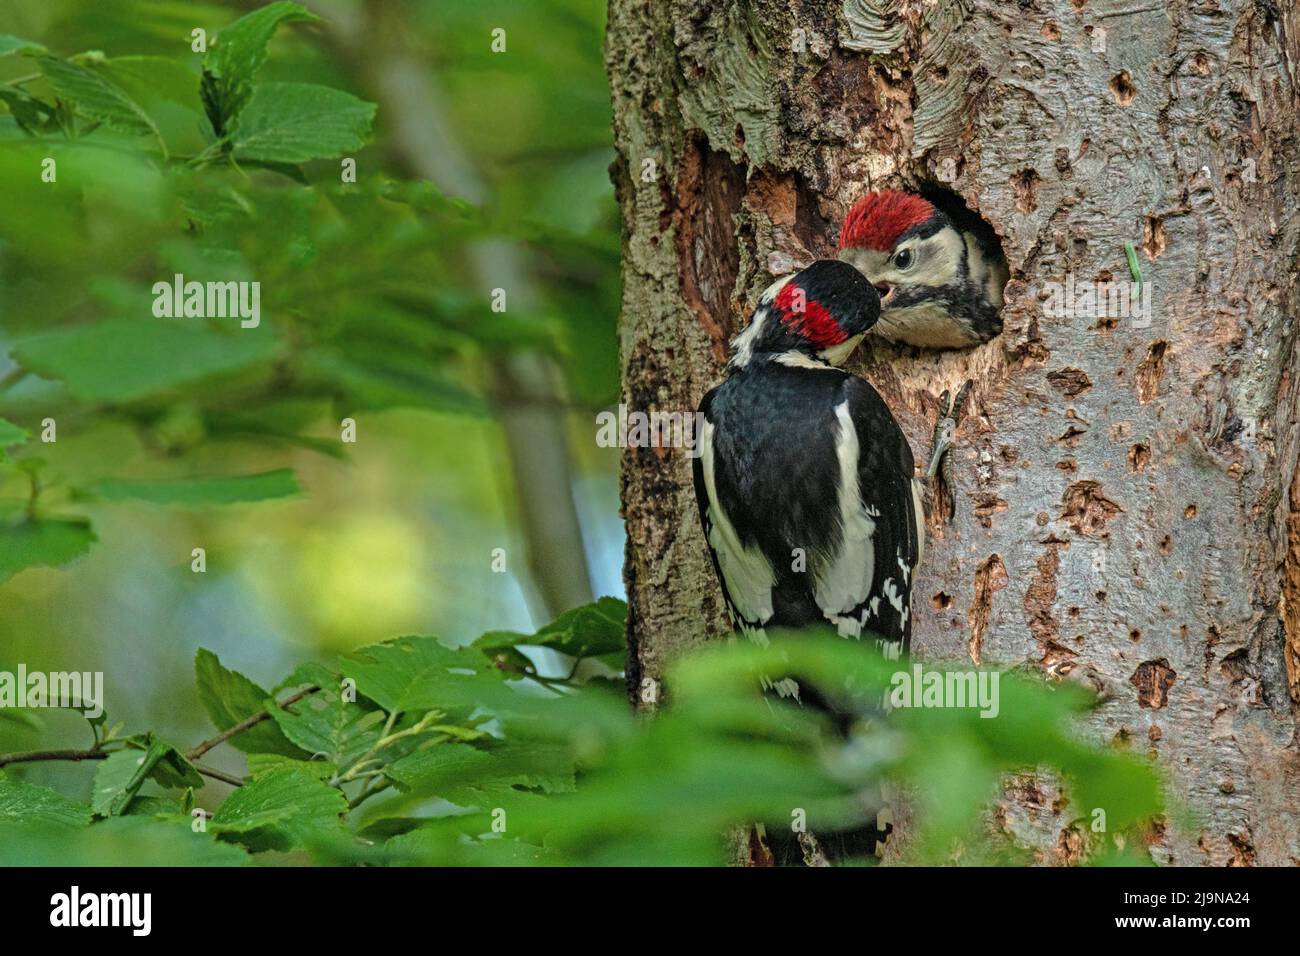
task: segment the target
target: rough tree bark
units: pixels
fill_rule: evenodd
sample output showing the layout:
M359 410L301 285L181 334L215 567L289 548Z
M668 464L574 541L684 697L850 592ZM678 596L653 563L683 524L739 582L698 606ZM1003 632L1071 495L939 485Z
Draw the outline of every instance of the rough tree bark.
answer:
M957 510L951 526L934 526L914 594L918 654L1082 675L1119 695L1091 718L1090 732L1157 758L1178 796L1200 816L1192 828L1160 827L1150 837L1153 858L1182 865L1300 863L1300 763L1296 718L1300 689L1300 397L1294 324L1300 305L1296 269L1300 237L1300 14L1290 0L839 0L611 0L607 49L619 157L613 170L624 219L624 295L621 334L624 398L631 409L690 410L718 378L727 345L772 277L832 251L843 212L866 188L947 185L997 229L1011 264L1003 335L971 352L924 353L874 346L857 365L888 401L922 458L943 389L976 380L954 454ZM662 675L666 659L726 628L693 501L688 460L680 451L629 449L623 467L633 700ZM1009 784L993 819L1046 863L1073 862L1080 843L1043 779ZM1048 315L1047 282L1129 280L1124 243L1132 241L1154 298L1151 319Z

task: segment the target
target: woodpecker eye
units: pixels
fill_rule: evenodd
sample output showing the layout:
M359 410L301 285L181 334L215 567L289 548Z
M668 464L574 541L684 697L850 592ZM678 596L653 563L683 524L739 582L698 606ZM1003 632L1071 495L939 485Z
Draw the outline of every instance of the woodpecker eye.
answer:
M911 266L913 261L913 252L909 249L902 249L894 256L894 263L895 267L901 270L905 270Z

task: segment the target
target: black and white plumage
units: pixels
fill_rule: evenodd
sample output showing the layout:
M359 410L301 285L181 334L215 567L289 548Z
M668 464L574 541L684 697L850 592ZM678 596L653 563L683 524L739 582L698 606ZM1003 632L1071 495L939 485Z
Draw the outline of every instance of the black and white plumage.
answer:
M922 552L921 497L911 449L884 401L866 381L838 368L879 317L879 299L870 282L845 262L822 260L767 289L748 327L733 341L735 352L724 381L703 398L699 453L694 462L695 488L703 527L735 627L762 641L768 628L830 625L846 636L878 635L888 657L906 650L911 632L910 591ZM798 693L792 682L781 692Z

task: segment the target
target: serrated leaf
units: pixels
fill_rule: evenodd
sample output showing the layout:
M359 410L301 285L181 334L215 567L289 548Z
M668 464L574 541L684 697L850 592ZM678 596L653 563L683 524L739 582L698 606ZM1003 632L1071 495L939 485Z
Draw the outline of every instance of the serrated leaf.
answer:
M5 34L0 34L0 57L16 54L31 53L46 53L46 47L42 44L26 40L13 35Z
M72 62L51 57L40 57L42 71L61 97L72 103L77 113L115 129L127 132L154 136L162 144L161 135L152 118L124 89L95 69Z
M124 401L141 398L223 373L234 372L273 358L279 343L269 331L236 329L224 334L181 320L146 321L119 319L90 323L22 339L12 347L12 354L23 367L39 375L63 381L72 393L84 399Z
M35 566L59 567L86 553L97 539L88 521L73 519L24 519L16 523L0 523L0 585L20 571Z
M0 823L0 866L64 866L91 867L156 866L240 866L250 861L239 848L217 842L210 834L192 832L188 824L154 819L146 816L125 816L111 818L82 829L70 830L66 827L47 824Z
M220 31L205 57L201 93L207 115L218 136L224 135L233 119L238 116L252 93L252 81L266 60L268 43L277 28L282 22L318 20L316 16L298 4L280 0L243 16Z
M0 771L0 823L23 822L39 822L82 827L90 822L90 807L67 798L51 789L13 780Z
M292 705L292 709L277 709L272 715L287 739L307 753L343 768L350 767L380 739L384 716L381 712L364 709L356 704L346 702L340 694L330 689L324 689Z
M449 648L433 637L406 637L361 649L340 662L342 672L356 681L357 691L389 711L409 712L442 709L472 701L472 687L485 662L476 652Z
M150 480L106 479L89 488L97 497L112 501L135 500L161 505L185 507L200 507L262 501L296 496L302 492L292 469L278 469L258 474L239 476L218 476L182 479Z
M295 768L284 768L271 771L247 783L229 796L218 809L211 822L212 832L234 837L254 851L269 849L287 850L315 832L336 827L347 810L347 800L341 791L324 783L314 775Z
M340 683L340 674L335 670L317 661L308 661L299 665L274 688L274 693L278 694L282 691L305 688L312 686L323 688L337 687Z
M196 684L200 701L217 730L225 730L265 709L270 694L241 673L223 666L216 654L203 648L197 652L195 662ZM289 742L274 721L265 720L230 739L231 745L247 753L270 753L300 759L308 755Z
M368 138L376 107L343 91L321 85L290 83L267 83L258 86L238 120L231 141L234 158L281 163L300 163L315 159L333 158L362 147Z
M530 636L511 632L488 632L472 644L500 664L529 673L534 669L524 655L514 649L515 645L547 647L576 658L597 657L623 653L625 649L625 627L627 608L625 602L611 597L602 597L598 601L572 609Z

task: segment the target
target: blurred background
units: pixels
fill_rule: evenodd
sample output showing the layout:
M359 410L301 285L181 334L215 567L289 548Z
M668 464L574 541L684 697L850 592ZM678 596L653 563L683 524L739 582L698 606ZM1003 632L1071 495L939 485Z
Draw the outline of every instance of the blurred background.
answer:
M210 35L258 4L79 0L0 1L0 32L42 44L58 57L84 52L143 102L164 146L152 151L108 128L77 139L22 129L23 93L53 95L27 56L0 57L0 275L0 416L30 434L0 477L0 669L104 671L110 721L151 727L184 744L211 732L193 698L193 656L200 645L268 686L293 663L403 634L431 634L459 644L495 628L530 631L592 595L621 595L622 525L618 515L617 450L596 447L595 413L617 402L618 219L607 169L613 157L601 50L605 8L601 0L308 2L323 21L281 25L259 80L325 83L378 105L372 142L356 154L357 183L341 183L339 159L308 162L297 171L250 164L237 169L187 162L205 148L197 86L202 54L189 49L195 27ZM233 323L160 339L150 287L180 271L190 278L260 280L262 325L232 335ZM218 506L176 507L138 481L257 474L291 468L301 492ZM0 751L86 744L79 716L46 711L39 729L0 720ZM32 519L88 518L94 535L53 556L34 552L15 529ZM72 766L31 766L31 780L87 777ZM36 173L44 156L58 159L58 182L42 183ZM37 441L45 417L57 420L57 442ZM356 443L340 441L343 418L356 420ZM195 547L206 549L206 573L190 570ZM492 311L495 289L504 290L505 311Z

